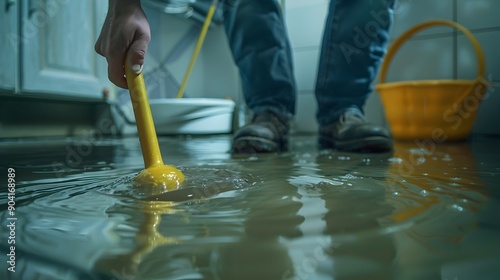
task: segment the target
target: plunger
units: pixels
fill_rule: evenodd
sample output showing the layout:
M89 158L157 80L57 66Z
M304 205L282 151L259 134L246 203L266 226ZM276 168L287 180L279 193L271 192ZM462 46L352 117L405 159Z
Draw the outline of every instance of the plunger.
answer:
M145 168L134 179L134 185L144 188L152 188L152 193L157 194L177 189L184 180L184 174L178 169L171 165L164 165L159 146L146 89L142 73L138 74L133 73L125 66L126 81L128 85L134 112Z

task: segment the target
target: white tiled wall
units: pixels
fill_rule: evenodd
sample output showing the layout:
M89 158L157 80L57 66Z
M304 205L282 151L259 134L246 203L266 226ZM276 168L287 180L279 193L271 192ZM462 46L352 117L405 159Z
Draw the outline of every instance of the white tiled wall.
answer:
M209 29L202 47L186 87L185 93L190 97L229 98L238 101L241 94L238 71L232 59L223 26L222 25L213 26ZM179 16L164 14L145 5L145 11L151 26L152 40L149 46L145 73L157 66L158 62L164 59L195 24L200 25L191 20L183 18ZM167 68L174 77L178 85L182 82L194 49L195 44L198 38L196 37L192 42L174 62L167 64Z
M442 79L450 79L453 77L454 69L453 40L452 36L437 37L439 38L413 40L406 43L397 53L389 67L387 78L389 82L398 81Z
M313 47L305 49L299 51L295 51L293 56L295 68L295 72L297 87L299 91L313 91L315 87L316 77L317 76L318 60L320 50L319 47Z
M396 22L393 27L392 31L391 38L395 38L399 36L408 29L417 24L423 21L439 18L441 19L452 20L454 19L454 0L400 0L396 3L394 11ZM440 27L438 28L428 29L417 35L419 36L433 34L440 34L451 33L454 31L450 28Z
M500 55L498 50L500 49L500 28L472 29L473 33L481 45L486 59L486 79L492 84L488 90L488 94L480 106L474 127L473 132L480 134L500 134L500 127L496 121L500 115L498 109L500 105ZM477 60L471 44L465 36L459 35L457 41L457 75L458 79L473 79L477 74ZM486 1L478 0L482 7L485 2L491 2L492 5L500 8L500 1ZM485 17L486 21L485 26L490 26L493 18ZM470 6L471 1L461 0ZM497 25L500 26L500 21L497 17Z
M312 2L306 6L296 6L295 8L287 7L286 15L287 19L301 19L299 20L288 20L287 22L289 31L289 36L291 44L294 48L313 47L317 47L323 34L324 24L328 9L328 1L316 1L317 3Z
M500 127L493 121L500 116L498 109L500 105L500 36L500 18L497 13L500 9L500 0L398 0L395 11L395 22L391 35L392 39L396 38L409 28L423 21L434 19L446 19L456 21L472 31L479 41L484 51L487 65L486 76L492 84L488 97L480 106L473 132L479 134L500 134ZM470 44L464 36L450 28L439 27L429 29L418 34L401 48L389 69L388 80L393 81L428 79L472 79L476 78L477 62ZM295 126L296 132L317 132L317 127L315 118L316 104L313 92L314 88L320 43L329 0L285 0L285 14L295 59L295 70L299 91L298 106ZM377 94L372 94L365 107L367 118L374 123L384 124L383 108Z
M496 0L456 0L457 4L457 12L456 17L458 22L470 29L498 28L500 25L500 20L498 16L498 12L500 11L500 1Z
M500 27L498 30L473 32L474 35L479 42L486 58L486 73L488 78L496 81L500 81L500 68L498 64L500 61ZM459 35L458 37L457 66L457 74L459 79L473 79L477 74L477 59L473 47L465 35Z
M293 128L295 132L302 133L316 133L318 130L316 119L317 104L314 95L321 41L324 29L324 24L327 15L329 0L285 0L285 16L289 35L294 54L293 54L298 93L296 114Z

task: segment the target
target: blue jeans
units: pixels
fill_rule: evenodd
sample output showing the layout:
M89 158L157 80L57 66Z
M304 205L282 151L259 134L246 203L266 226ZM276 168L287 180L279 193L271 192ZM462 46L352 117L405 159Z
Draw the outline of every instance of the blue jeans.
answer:
M331 0L322 43L315 93L318 105L317 118L319 126L324 126L334 122L345 109L353 107L362 109L367 98L373 89L372 83L377 74L379 66L385 54L390 28L393 22L392 13L395 0ZM254 113L270 110L291 117L295 114L296 96L296 85L294 76L292 52L280 6L276 0L224 0L224 25L234 60L240 71L245 102Z

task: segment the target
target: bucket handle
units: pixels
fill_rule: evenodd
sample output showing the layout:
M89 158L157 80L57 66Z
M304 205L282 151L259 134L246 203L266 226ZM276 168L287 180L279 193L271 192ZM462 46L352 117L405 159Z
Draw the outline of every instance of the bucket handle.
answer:
M409 39L419 32L430 27L441 26L449 26L457 29L461 31L470 41L475 51L477 57L478 65L477 69L478 75L477 80L484 81L485 67L485 60L483 52L481 47L479 43L472 33L467 29L463 26L455 22L447 20L430 20L432 21L427 21L414 26L405 32L392 43L388 50L385 58L382 63L380 75L380 83L385 83L387 74L388 68L394 56L399 48Z

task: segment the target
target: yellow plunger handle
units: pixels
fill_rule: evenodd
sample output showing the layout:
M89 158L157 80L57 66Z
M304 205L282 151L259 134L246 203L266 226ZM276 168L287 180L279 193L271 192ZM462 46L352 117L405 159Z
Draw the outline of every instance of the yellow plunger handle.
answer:
M153 120L149 103L146 89L142 73L138 75L131 72L125 66L125 71L135 117L145 166L146 169L156 165L163 165L163 163Z
M186 72L178 92L176 98L182 98L186 85L191 73L197 58L202 46L209 26L217 5L218 0L213 0L210 7L204 23L199 37L192 56L190 61Z

